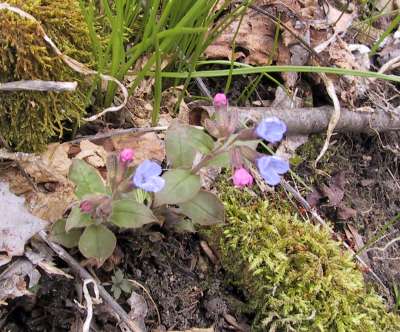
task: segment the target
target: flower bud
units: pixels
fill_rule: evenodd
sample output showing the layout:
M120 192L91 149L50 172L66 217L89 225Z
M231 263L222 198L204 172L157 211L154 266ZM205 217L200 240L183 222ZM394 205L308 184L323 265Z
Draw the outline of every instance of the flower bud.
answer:
M126 148L120 152L119 158L122 163L127 164L131 163L133 161L134 155L134 151L132 149Z
M236 170L235 171L233 177L233 182L235 186L235 187L242 188L246 186L251 186L253 183L253 178L249 172L244 168L240 168Z
M225 94L223 93L217 93L214 97L213 102L215 107L219 108L222 107L226 107L228 104L227 98Z
M90 213L92 212L94 208L94 204L89 200L83 200L80 204L80 211L83 213Z

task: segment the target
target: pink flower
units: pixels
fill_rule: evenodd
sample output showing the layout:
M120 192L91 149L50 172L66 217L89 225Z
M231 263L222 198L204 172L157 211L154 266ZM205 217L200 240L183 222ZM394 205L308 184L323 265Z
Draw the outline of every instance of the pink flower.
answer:
M88 200L85 200L80 203L80 209L82 213L91 213L93 209L94 206L93 206L92 202Z
M134 155L134 151L132 149L126 148L120 152L119 158L122 163L128 164L133 161Z
M242 167L236 170L235 171L233 177L233 182L236 188L237 187L242 188L246 186L249 186L253 184L253 178L245 168Z
M226 95L223 93L219 93L214 96L214 100L213 100L215 108L216 107L222 107L227 106L228 103Z

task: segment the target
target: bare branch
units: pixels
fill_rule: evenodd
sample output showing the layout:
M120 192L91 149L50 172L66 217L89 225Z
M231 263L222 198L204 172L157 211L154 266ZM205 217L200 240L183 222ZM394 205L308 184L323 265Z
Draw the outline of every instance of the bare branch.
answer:
M64 82L54 81L32 80L20 80L22 81L17 81L2 83L0 83L0 91L49 91L58 92L71 91L75 91L77 87L77 82Z

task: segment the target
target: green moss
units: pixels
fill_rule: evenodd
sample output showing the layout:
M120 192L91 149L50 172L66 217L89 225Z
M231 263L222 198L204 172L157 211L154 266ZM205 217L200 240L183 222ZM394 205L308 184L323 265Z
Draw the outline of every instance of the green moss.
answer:
M30 92L0 92L0 133L13 149L25 151L40 151L53 136L62 136L65 130L69 130L73 122L79 122L84 112L85 104L84 92L87 86L82 81L82 77L67 67L55 54L42 38L38 24L8 11L2 10L0 14L0 82L37 79L59 81L78 81L79 87L77 91L64 93ZM78 0L54 0L50 1L30 0L7 0L6 2L27 11L40 21L46 32L64 53L86 64L90 64L90 53L85 49L90 45L88 35L83 18L80 13Z
M254 331L393 331L400 331L400 318L394 314L388 313L382 300L373 290L367 290L361 273L356 267L350 256L332 239L328 230L300 220L285 207L252 196L223 184L222 198L226 206L227 224L218 228L218 232L214 231L212 237L218 239L222 262L235 284L245 291L248 302L248 309L256 314L253 327Z

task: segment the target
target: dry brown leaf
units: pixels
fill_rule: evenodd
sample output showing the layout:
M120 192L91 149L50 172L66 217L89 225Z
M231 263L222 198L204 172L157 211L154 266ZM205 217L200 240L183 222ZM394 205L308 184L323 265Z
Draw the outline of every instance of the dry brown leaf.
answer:
M337 208L337 218L341 220L349 220L347 219L355 218L357 214L357 211L342 204Z
M343 12L343 10L339 10L337 9L328 2L326 1L325 3L324 1L325 11L327 14L327 18L328 24L333 26L334 31L337 33L345 32L351 25L353 21L357 14L355 10L351 13Z
M370 86L368 79L351 76L344 76L342 77L331 77L331 80L333 80L336 92L342 101L351 106L353 106L355 101L364 95ZM363 70L363 69L356 60L354 54L347 48L347 44L339 38L331 44L328 50L329 54L329 62L338 67L348 69Z
M0 180L9 184L10 191L18 195L25 195L27 207L32 214L44 220L53 222L61 218L64 212L69 205L76 200L73 190L73 185L66 177L72 161L68 158L69 144L57 144L50 144L47 151L40 155L26 155L19 163L26 175L23 175L21 171L16 167L12 167L1 173Z
M42 160L49 168L53 170L58 174L66 177L68 174L69 168L73 162L68 158L68 152L70 148L70 144L66 143L61 144L57 143L49 144L46 151L42 154Z
M9 299L13 299L21 296L28 295L33 295L27 290L27 286L25 280L25 276L31 275L35 269L35 267L29 260L24 258L20 258L7 267L7 269L0 274L0 305L6 305L5 300Z
M264 65L270 63L271 60L277 60L277 54L273 55L272 53L274 42L274 36L275 28L274 24L263 15L249 8L243 19L235 40L236 44L236 49L233 55L234 60L243 60L243 62L254 65ZM232 40L238 28L239 22L237 18L205 51L205 56L210 59L231 59L232 55Z
M76 197L74 193L74 188L71 182L67 182L63 184L56 184L55 191L51 192L30 192L26 197L27 203L29 207L30 212L34 215L38 217L47 221L54 222L61 218L67 209L72 203L76 201Z
M122 123L128 123L136 127L149 127L149 121L153 108L152 104L147 100L133 96L129 96L128 102L121 115L124 119L121 119Z
M87 140L83 140L85 141L80 142L80 146L81 152L77 153L79 154L75 156L75 158L84 160L94 167L96 168L100 167L104 167L106 165L107 153L103 147L99 145L97 145Z
M7 171L1 173L0 178L0 182L4 182L9 184L10 191L18 195L29 193L33 188L32 184L28 181L27 177L22 175L20 169L19 171L16 167L12 167L12 168L7 169Z
M161 110L163 113L174 114L175 106L179 100L180 96L183 92L183 86L178 86L169 88L162 93ZM178 118L185 123L189 123L189 114L190 110L182 97L182 99L178 109Z
M136 165L147 159L157 160L161 162L165 159L165 151L164 146L161 140L156 133L152 132L136 134L131 134L120 136L111 137L116 150L121 150L125 148L130 148L135 151L135 155L134 159L133 164Z

